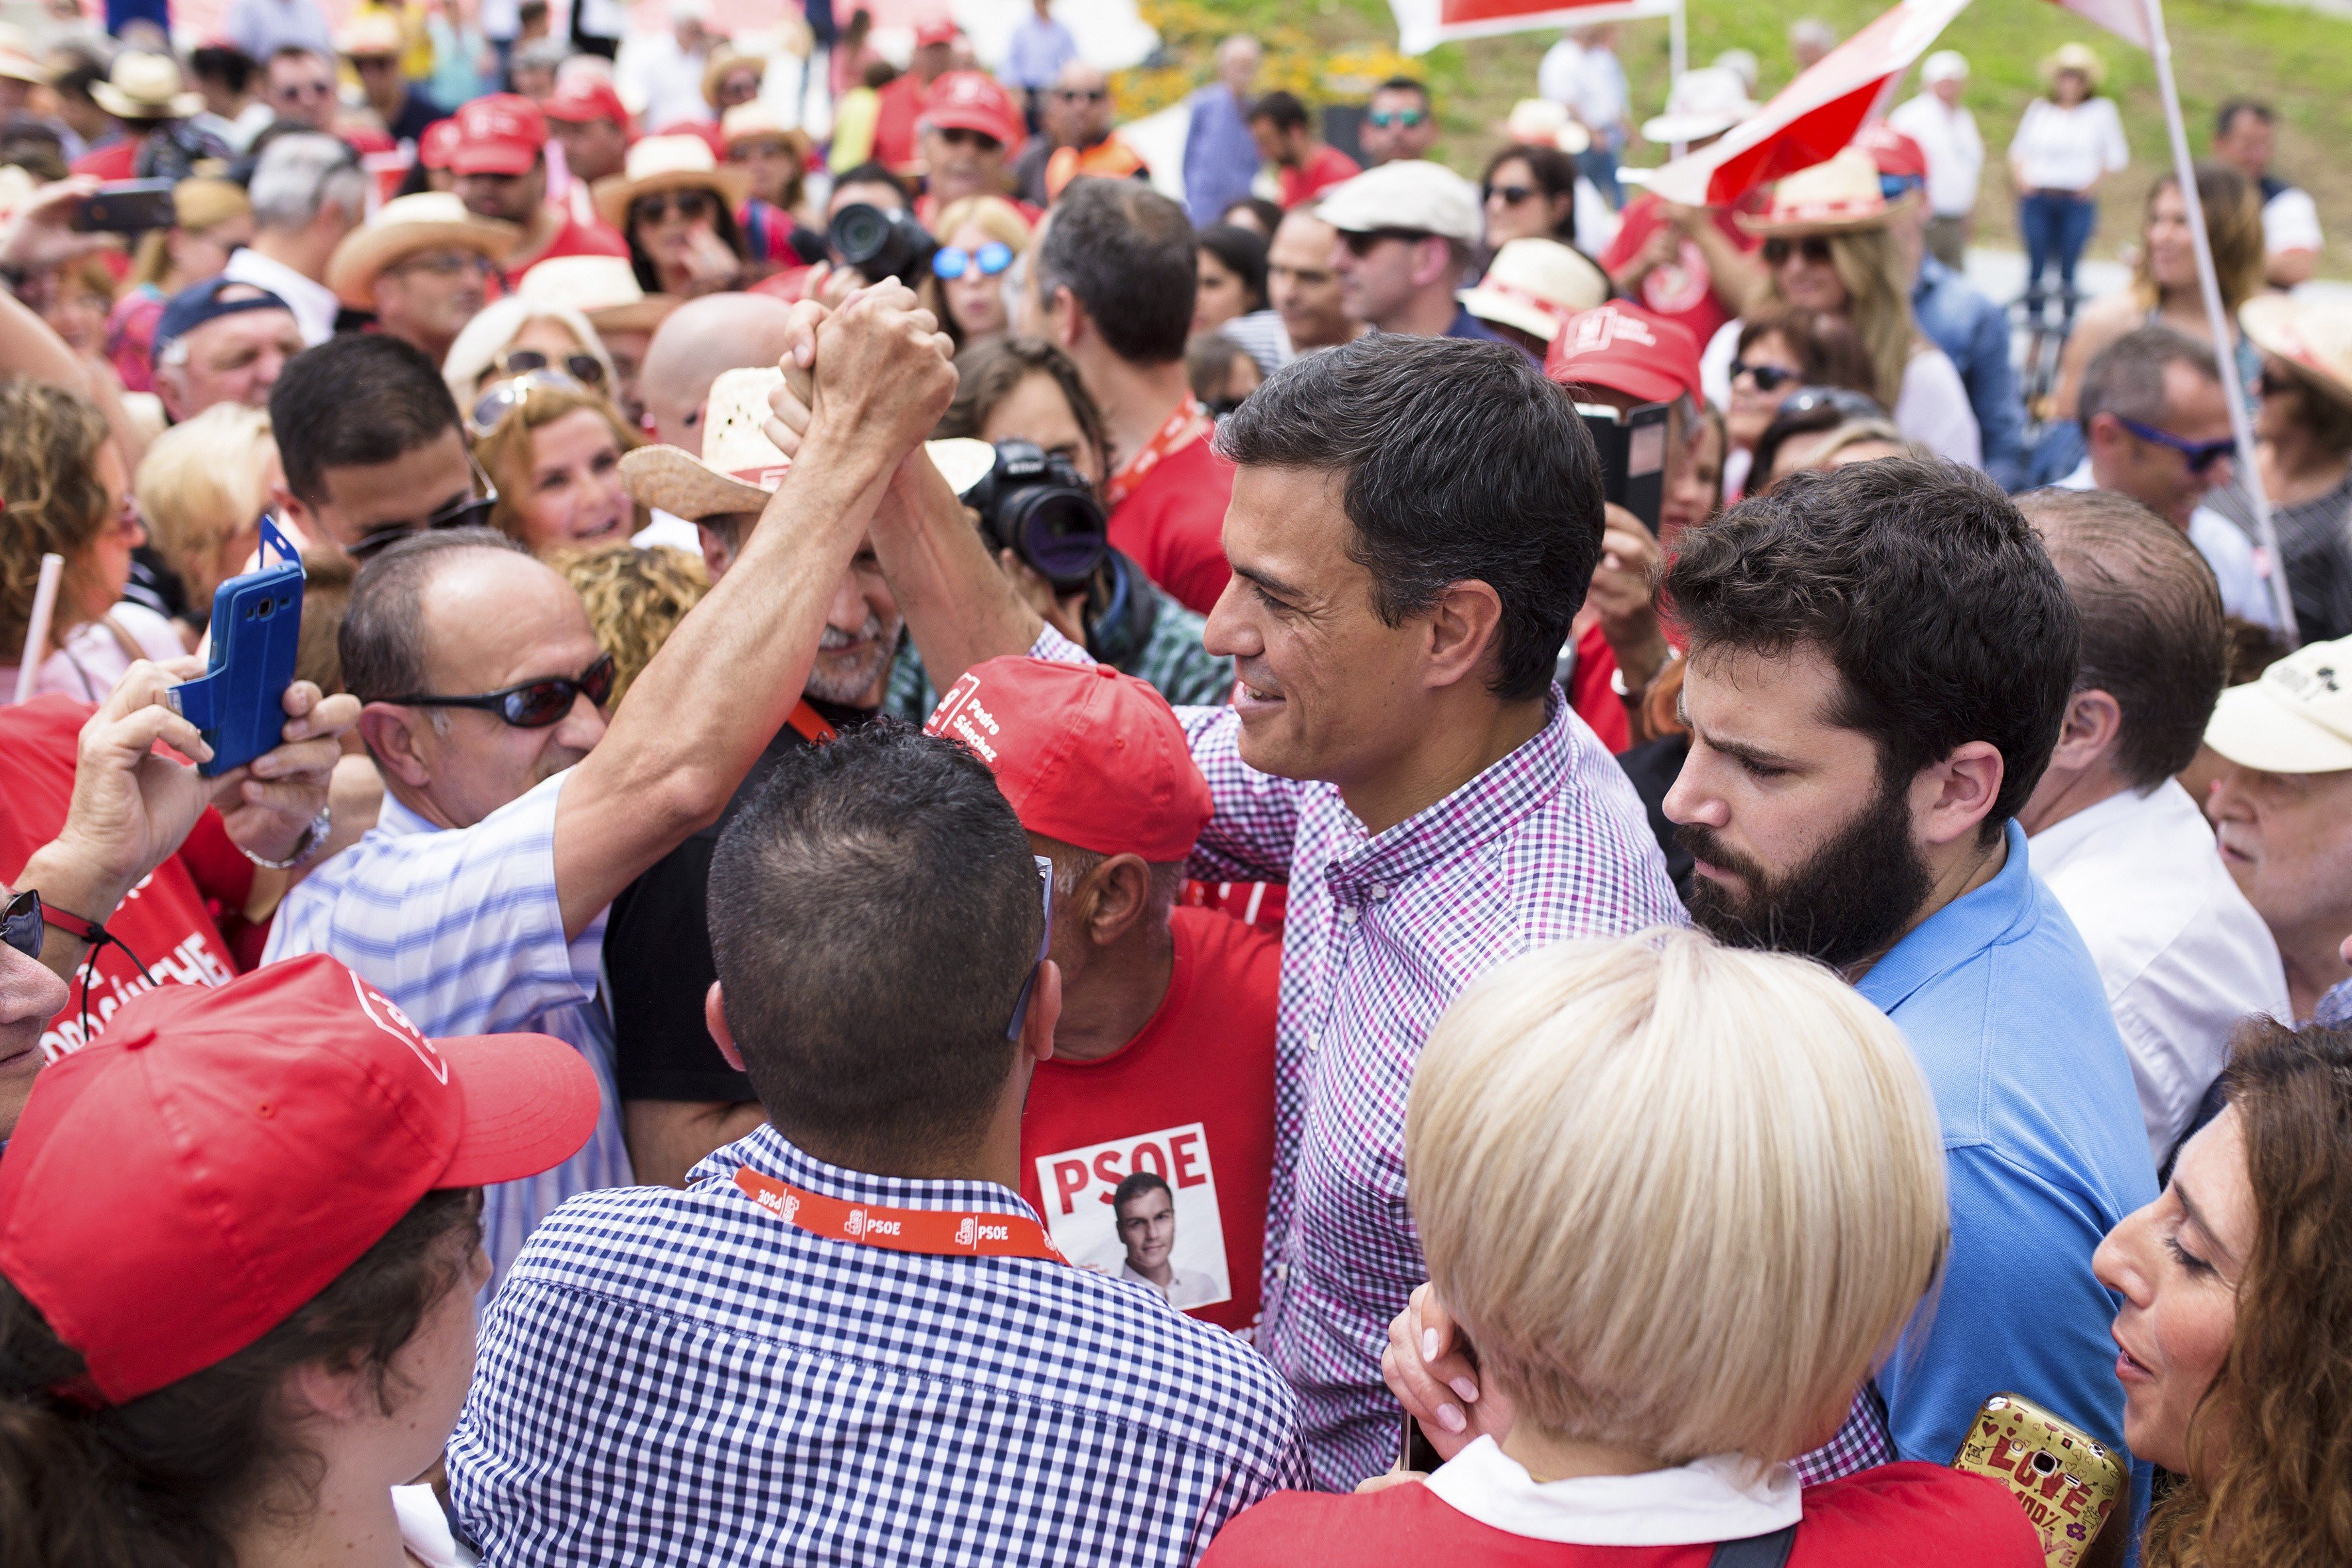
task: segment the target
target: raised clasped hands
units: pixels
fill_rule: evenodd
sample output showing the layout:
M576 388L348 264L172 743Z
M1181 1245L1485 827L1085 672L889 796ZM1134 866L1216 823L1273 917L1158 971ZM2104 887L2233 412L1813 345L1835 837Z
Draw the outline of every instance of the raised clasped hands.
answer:
M933 315L903 283L886 281L859 289L833 311L807 300L795 307L784 398L793 398L793 369L806 370L813 383L803 436L806 441L881 444L901 458L928 437L952 399L957 384L950 342ZM791 423L783 402L771 399L779 418L770 421L772 439L776 425Z

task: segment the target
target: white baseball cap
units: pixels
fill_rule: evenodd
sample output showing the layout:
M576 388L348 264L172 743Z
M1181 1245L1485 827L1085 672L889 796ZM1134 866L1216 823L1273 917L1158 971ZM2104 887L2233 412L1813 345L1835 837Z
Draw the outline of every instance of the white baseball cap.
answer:
M1477 187L1452 170L1425 159L1391 161L1324 191L1316 205L1316 216L1343 233L1366 233L1382 230L1409 230L1442 237L1471 247L1481 243L1484 226Z
M1927 57L1921 67L1922 80L1930 85L1946 80L1967 79L1970 74L1967 58L1956 50L1937 50Z
M2205 731L2205 742L2233 763L2267 773L2310 773L2352 771L2352 637L2306 646L2271 666L2257 681L2228 689L2222 695Z

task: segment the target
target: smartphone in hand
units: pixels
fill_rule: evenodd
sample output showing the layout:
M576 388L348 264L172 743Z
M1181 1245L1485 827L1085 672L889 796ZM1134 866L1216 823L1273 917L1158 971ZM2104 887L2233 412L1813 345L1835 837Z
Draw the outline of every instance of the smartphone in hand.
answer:
M210 658L206 675L170 689L172 706L198 728L215 753L198 771L212 777L241 766L279 744L286 721L282 698L295 673L305 577L299 552L267 516L261 521L262 541L257 569L226 581L216 591L210 624Z
M1952 1468L2000 1481L2015 1496L2042 1537L2049 1568L2077 1568L2122 1497L2127 1472L2121 1456L2070 1423L2012 1394L1999 1394L1986 1399L1952 1463Z
M176 220L173 195L174 182L168 179L139 179L102 184L92 193L76 199L69 210L68 224L77 232L137 234L172 226Z

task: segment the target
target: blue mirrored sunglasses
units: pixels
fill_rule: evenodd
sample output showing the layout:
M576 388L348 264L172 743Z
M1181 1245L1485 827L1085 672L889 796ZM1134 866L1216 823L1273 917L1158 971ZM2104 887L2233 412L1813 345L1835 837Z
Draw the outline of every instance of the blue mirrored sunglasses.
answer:
M1014 257L1012 249L1003 242L991 241L971 251L958 247L942 247L932 258L932 272L942 280L960 278L975 266L982 276L993 276L1003 273L1011 265Z

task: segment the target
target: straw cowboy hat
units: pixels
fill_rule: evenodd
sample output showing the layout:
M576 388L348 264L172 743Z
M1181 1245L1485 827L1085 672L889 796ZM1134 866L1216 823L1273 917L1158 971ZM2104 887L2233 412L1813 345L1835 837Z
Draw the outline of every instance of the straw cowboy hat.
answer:
M202 93L187 89L177 63L163 55L129 50L116 59L108 80L92 83L89 93L98 107L117 119L131 121L155 121L186 119L203 111L206 104Z
M474 216L453 192L426 192L396 198L382 205L362 226L344 237L328 261L324 280L345 305L361 310L373 309L372 283L381 273L406 256L430 249L455 248L477 251L495 262L503 259L516 246L522 233L517 225Z
M1776 184L1766 210L1759 216L1738 215L1738 221L1748 232L1766 236L1801 236L1866 230L1884 226L1892 216L1917 198L1915 191L1890 204L1884 194L1876 163L1869 153L1851 146L1826 161L1786 177Z
M791 462L764 433L764 423L772 416L768 397L785 379L781 367L757 367L723 371L711 384L703 426L703 451L699 458L673 445L647 445L623 455L619 469L626 490L639 502L693 522L720 514L761 511L780 484ZM925 450L958 495L969 490L992 469L995 455L990 444L973 439L954 438L925 442Z
M771 104L756 100L726 110L719 121L721 138L730 151L738 144L755 140L777 140L790 145L795 157L805 162L813 145L807 134L798 128L786 124Z
M533 266L516 285L517 295L535 305L566 308L585 315L599 332L654 330L680 302L669 294L645 294L627 258L609 256L576 256L548 258Z
M1478 319L1513 327L1549 342L1568 318L1595 308L1610 296L1610 281L1595 263L1570 247L1545 237L1510 239L1497 250L1479 284L1458 292L1459 302Z
M0 77L38 85L50 83L54 74L35 57L30 40L22 29L11 24L0 23Z
M2103 58L2088 47L2078 42L2070 42L2061 46L2041 62L2040 72L2045 83L2053 83L2059 75L2068 71L2080 72L2094 89L2102 86L2107 70Z
M599 216L617 232L626 235L630 206L640 196L675 189L696 188L712 191L731 209L741 205L750 195L748 172L719 162L708 142L698 135L681 133L647 136L629 148L624 173L598 179L591 189Z
M2295 366L2343 403L2352 404L2352 304L2266 293L2246 302L2238 314L2246 336L2261 350Z

